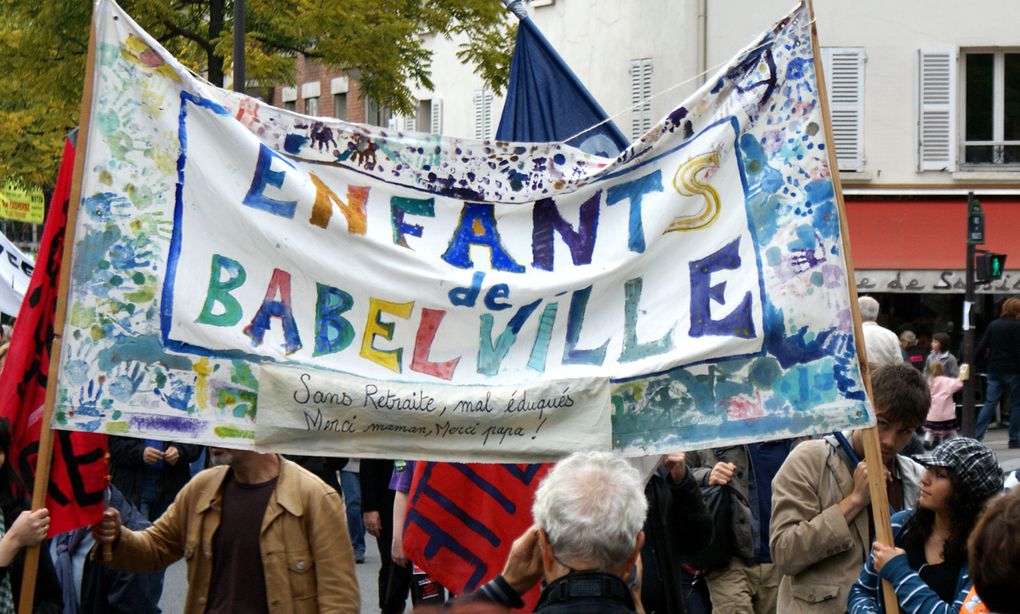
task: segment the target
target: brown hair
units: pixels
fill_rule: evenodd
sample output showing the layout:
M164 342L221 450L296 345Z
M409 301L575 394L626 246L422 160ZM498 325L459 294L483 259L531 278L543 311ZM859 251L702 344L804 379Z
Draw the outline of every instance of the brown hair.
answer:
M1006 614L1020 613L1020 604L1016 599L1016 586L1020 573L1020 490L1014 490L1006 495L993 500L973 530L968 543L970 575L979 597L990 611Z
M1001 308L1001 317L1016 319L1020 318L1020 299L1010 297L1004 301Z
M871 380L873 399L876 409L882 408L890 422L899 422L910 427L916 427L923 423L927 415L931 402L929 387L919 370L907 364L901 363L893 365L885 365L871 372Z
M936 360L931 360L928 365L928 376L929 380L933 379L937 377L945 374L945 370L944 366L940 361Z

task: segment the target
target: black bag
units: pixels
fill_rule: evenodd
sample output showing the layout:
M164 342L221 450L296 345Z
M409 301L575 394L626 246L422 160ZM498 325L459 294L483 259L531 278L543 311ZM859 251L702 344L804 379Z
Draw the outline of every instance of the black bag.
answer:
M714 485L701 488L703 499L707 509L713 519L713 537L709 545L699 551L683 557L685 563L692 568L699 570L710 570L720 568L728 565L733 555L732 510L732 499L731 494L737 494L729 485Z

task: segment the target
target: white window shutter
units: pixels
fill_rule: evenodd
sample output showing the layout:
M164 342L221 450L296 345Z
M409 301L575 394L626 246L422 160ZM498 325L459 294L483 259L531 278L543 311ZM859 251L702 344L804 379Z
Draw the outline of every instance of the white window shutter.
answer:
M476 140L482 140L489 139L492 135L492 116L491 109L493 96L491 91L484 90L476 90L473 97L475 116L475 129L474 136Z
M632 110L632 138L636 139L645 134L651 127L651 103L650 99L652 95L652 62L651 58L632 59L630 72L631 76Z
M919 49L919 74L918 157L919 171L955 171L957 146L956 137L956 106L957 52L955 48Z
M403 130L406 132L417 132L417 126L416 117L404 117Z
M493 92L488 90L484 90L485 100L485 138L488 139L493 137L494 133L492 108L493 98Z
M845 172L860 172L864 170L864 99L865 53L863 48L822 48L823 65L829 105L830 119L834 140L838 169Z
M484 134L483 129L483 91L479 90L476 90L473 95L474 119L474 138L477 140L481 140Z
M442 100L434 97L432 100L430 120L430 132L433 134L441 134L443 125L442 116Z

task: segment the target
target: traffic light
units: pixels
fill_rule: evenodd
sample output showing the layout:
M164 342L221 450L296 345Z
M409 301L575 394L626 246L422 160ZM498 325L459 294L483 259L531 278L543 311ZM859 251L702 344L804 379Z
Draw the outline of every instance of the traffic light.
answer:
M1003 275L1005 266L1006 256L1007 255L989 252L983 252L976 255L975 270L975 278L978 283L983 283L1000 279Z

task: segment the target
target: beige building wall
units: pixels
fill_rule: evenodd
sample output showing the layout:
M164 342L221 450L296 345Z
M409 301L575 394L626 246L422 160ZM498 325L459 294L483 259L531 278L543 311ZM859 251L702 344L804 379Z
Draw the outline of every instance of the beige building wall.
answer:
M534 22L600 103L609 115L621 114L615 121L626 136L631 137L631 59L650 58L652 62L652 92L659 92L682 82L686 83L654 99L651 114L653 123L677 106L698 84L691 79L697 75L697 2L692 0L556 0L551 3L529 3L528 10ZM469 67L461 65L456 57L459 40L448 41L440 37L429 41L433 53L433 77L436 95L444 100L444 134L473 138L475 123L473 93L482 87L481 80ZM492 130L497 126L504 100L498 96L493 102Z
M843 182L852 186L881 188L911 184L922 186L992 185L1020 181L1020 170L986 169L960 170L959 153L957 167L949 172L918 172L918 49L940 47L959 49L1000 47L1020 49L1020 2L1013 0L985 0L969 3L946 0L814 0L819 43L824 47L864 47L866 55L864 89L864 171L859 174L844 174ZM708 37L710 66L724 62L739 48L759 34L765 25L782 16L794 4L788 0L709 0ZM963 130L963 80L958 78L954 104L956 111L957 147ZM958 77L963 76L958 63Z

